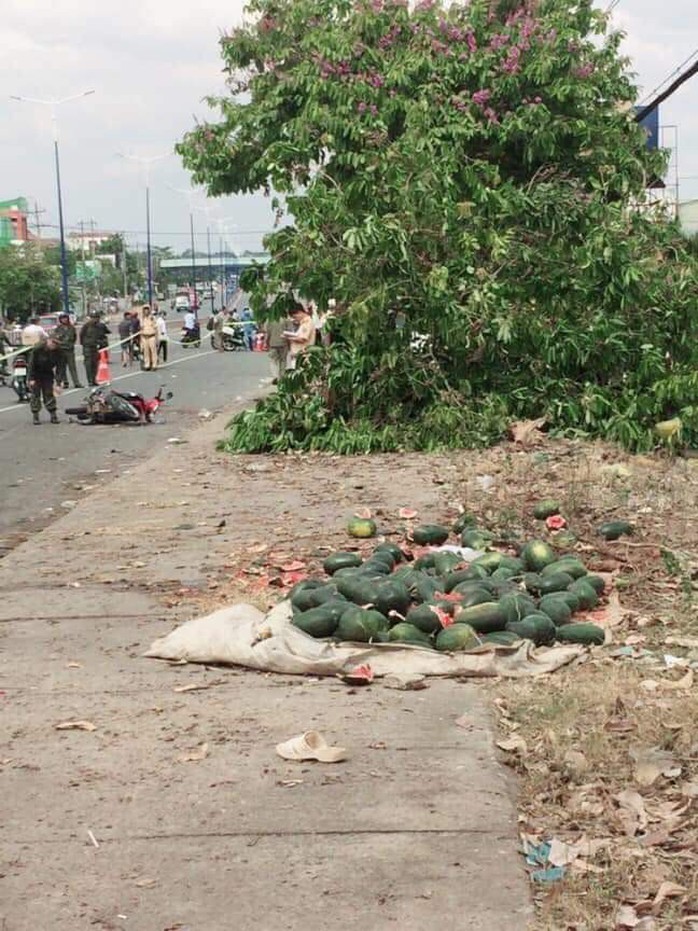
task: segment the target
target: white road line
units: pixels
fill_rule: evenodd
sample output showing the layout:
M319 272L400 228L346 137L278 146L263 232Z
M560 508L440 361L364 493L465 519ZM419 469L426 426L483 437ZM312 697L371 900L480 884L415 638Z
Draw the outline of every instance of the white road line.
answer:
M154 374L175 365L195 359L218 353L218 350L208 350L208 351L191 354L161 365L153 372L146 372L140 369L135 371L126 373L113 378L110 384L133 377L140 375L150 374ZM27 406L16 403L14 405L4 408L0 408L0 413L21 410L28 410ZM60 398L79 392L83 393L90 389L82 388L73 388L62 392Z

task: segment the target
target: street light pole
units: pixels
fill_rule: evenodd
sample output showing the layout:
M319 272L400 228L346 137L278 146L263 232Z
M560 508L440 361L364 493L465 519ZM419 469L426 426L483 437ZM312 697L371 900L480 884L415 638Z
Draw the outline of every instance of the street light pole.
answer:
M148 304L153 309L153 285L152 262L151 229L150 190L150 170L152 164L164 158L168 157L169 153L162 154L150 157L141 157L130 154L118 153L121 157L138 163L144 168L145 174L145 195L146 217L146 274L148 294Z
M219 250L222 261L221 280L221 297L222 307L227 306L227 279L226 275L227 269L226 261L223 255L224 249L224 244L223 233L226 228L226 222L234 218L232 217L225 217L223 218L216 218L216 223L218 227L219 237Z
M57 192L60 245L63 313L70 314L70 306L67 258L65 236L59 150L57 109L59 105L85 97L96 92L92 90L88 90L77 94L59 99L39 99L13 95L9 98L17 101L50 106L52 120L54 143L54 156Z
M190 189L183 189L170 186L171 190L184 196L188 199L189 207L190 241L191 249L191 258L192 284L194 295L194 312L198 318L198 299L196 287L196 267L195 244L194 219L194 205L193 201L196 196L196 192Z

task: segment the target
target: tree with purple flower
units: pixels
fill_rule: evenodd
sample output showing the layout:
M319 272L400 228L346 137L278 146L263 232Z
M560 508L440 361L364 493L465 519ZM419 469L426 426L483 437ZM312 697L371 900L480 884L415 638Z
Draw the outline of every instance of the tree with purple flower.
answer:
M334 317L333 345L312 349L275 394L234 421L227 443L230 449L366 451L480 444L497 439L511 420L546 415L558 430L584 431L639 449L652 443L650 423L680 415L689 441L698 444L698 341L684 338L694 323L696 268L672 223L637 210L648 181L663 174L662 153L651 152L630 111L637 93L607 18L590 0L422 0L411 6L403 0L250 0L247 23L220 42L230 92L210 101L218 117L194 128L177 147L194 179L213 195L273 190L272 211L286 208L290 222L265 238L270 264L249 273L245 283L259 318L283 316L296 292L324 307L333 297L343 311ZM421 351L414 351L414 333L426 337Z

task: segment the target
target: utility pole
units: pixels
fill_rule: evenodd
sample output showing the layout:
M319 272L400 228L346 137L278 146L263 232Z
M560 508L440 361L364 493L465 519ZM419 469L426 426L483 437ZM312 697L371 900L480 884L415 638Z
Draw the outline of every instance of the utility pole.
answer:
M193 201L196 196L196 192L191 189L181 189L170 186L170 189L176 193L184 195L187 199L189 206L190 243L191 253L192 286L194 297L194 306L192 309L198 318L198 300L196 286L196 266L195 243L194 220L194 205Z
M35 199L33 212L36 231L36 236L37 240L41 240L41 224L40 215L46 212L46 210L39 207L38 203Z
M146 213L146 234L147 238L146 245L146 269L148 296L148 303L151 308L153 307L153 285L152 264L151 241L151 221L150 198L150 170L153 163L169 156L169 152L148 158L139 157L134 155L118 153L124 158L140 163L145 171L145 191Z
M81 246L82 273L81 278L82 305L83 319L87 314L86 287L85 243L84 221L81 220L79 224L80 228Z
M123 283L124 304L127 306L128 297L127 276L126 240L125 233L122 233L122 261Z
M59 220L62 286L63 312L70 314L70 306L67 259L65 237L59 152L57 108L62 104L94 94L94 90L89 90L81 93L60 99L40 99L11 95L14 100L48 106L52 116L54 159Z

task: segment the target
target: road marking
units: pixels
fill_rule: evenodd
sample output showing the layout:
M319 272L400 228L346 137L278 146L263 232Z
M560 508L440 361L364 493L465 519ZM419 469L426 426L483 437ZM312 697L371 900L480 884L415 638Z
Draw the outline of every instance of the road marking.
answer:
M120 375L112 379L110 384L133 377L146 374L155 374L160 371L178 364L184 362L218 353L218 350L208 350L203 352L194 353L161 365L153 372L147 372L140 369ZM0 413L29 409L24 405L17 402L10 407L0 408ZM64 397L79 392L84 392L89 389L83 388L72 388L62 392L60 397Z

